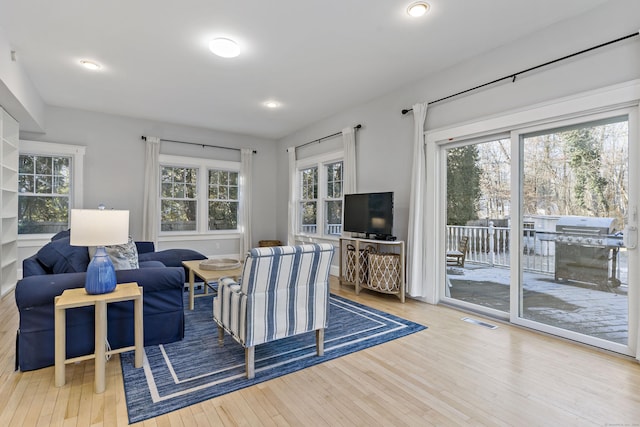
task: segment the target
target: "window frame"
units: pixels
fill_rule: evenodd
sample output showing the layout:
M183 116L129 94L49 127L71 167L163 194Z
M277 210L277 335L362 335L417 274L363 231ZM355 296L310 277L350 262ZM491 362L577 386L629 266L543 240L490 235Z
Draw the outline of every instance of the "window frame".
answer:
M296 161L296 186L295 190L296 198L295 203L296 209L295 222L296 237L311 239L339 240L340 236L327 234L325 227L326 205L327 201L334 201L339 199L333 198L329 198L327 194L327 186L328 182L326 166L338 162L343 162L343 183L344 181L344 152L341 150L312 156L302 159ZM300 221L301 216L302 188L302 171L314 167L318 168L316 210L316 233L306 233L302 231ZM341 200L344 201L344 188L343 188Z
M161 187L161 177L162 167L182 167L195 168L197 171L197 182L196 186L197 200L196 229L192 231L166 231L158 230L158 236L163 240L171 240L185 236L225 236L234 237L240 235L241 220L239 212L237 221L238 227L234 230L208 230L208 214L209 194L208 190L209 174L208 170L222 170L236 172L240 174L240 167L241 163L238 161L231 161L161 154L159 155L159 175L160 173L157 195L160 207L162 198ZM239 188L238 203L240 203L241 194ZM159 217L158 225L161 229L161 220ZM157 211L160 217L161 212Z
M75 209L83 206L83 181L84 159L86 152L86 147L84 146L29 140L19 140L19 155L28 155L54 157L71 157L71 168L69 199L69 209ZM55 233L36 233L32 234L18 234L18 242L49 240Z
M228 231L237 231L241 228L240 219L240 173L241 172L227 169L215 168L207 168L207 193L206 197L207 201L207 212L209 212L211 203L221 203L236 202L236 229L210 229L210 218L207 216L207 231L225 232ZM231 173L235 173L237 176L235 186L229 183L225 184L217 183L219 184L213 184L210 182L211 178L211 172L213 171ZM217 185L218 191L222 188L226 188L227 192L227 198L211 198L210 195L211 186ZM236 198L231 198L231 190L234 186L236 189Z
M186 202L195 201L196 205L196 217L194 222L195 230L166 230L165 232L173 233L178 232L188 232L197 231L198 223L199 198L198 197L198 184L200 177L201 171L198 167L169 164L160 165L160 199L159 197L160 205L160 221L161 233L162 231L162 205L165 200L181 202ZM163 180L164 175L163 170L164 168L179 169L191 169L195 171L196 179L195 197L193 198L187 197L187 192L185 191L182 197L163 197L163 191L162 187L165 183ZM172 180L170 183L172 186L176 184L176 182ZM185 189L188 187L186 181L184 184Z
M296 209L297 213L296 217L298 222L298 226L297 230L300 234L309 235L316 235L319 227L318 222L319 217L318 210L319 212L318 205L320 200L319 196L320 192L319 186L320 180L320 173L321 167L316 164L312 164L299 169L297 172L297 179L299 186L299 198L297 202L297 207ZM316 222L315 227L316 233L308 233L303 231L304 224L302 224L303 210L303 206L310 203L315 203ZM305 185L303 175L303 171L316 169L315 192L315 198L303 198Z

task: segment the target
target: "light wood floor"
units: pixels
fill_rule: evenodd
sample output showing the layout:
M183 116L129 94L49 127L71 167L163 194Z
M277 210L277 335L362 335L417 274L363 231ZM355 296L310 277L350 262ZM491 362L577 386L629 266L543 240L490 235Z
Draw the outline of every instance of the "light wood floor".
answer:
M152 419L138 425L153 426L288 425L292 426L389 425L399 426L454 425L527 426L640 425L640 364L625 358L503 324L492 330L461 321L465 314L449 308L410 301L402 305L396 297L363 291L357 298L351 288L340 289L333 279L332 286L335 293L428 326L427 330L415 334ZM107 363L107 390L99 396L93 393L93 362L89 361L67 367L67 384L60 388L54 387L54 367L28 372L14 372L15 333L19 320L12 293L0 301L0 426L95 426L128 425L122 377L117 356Z

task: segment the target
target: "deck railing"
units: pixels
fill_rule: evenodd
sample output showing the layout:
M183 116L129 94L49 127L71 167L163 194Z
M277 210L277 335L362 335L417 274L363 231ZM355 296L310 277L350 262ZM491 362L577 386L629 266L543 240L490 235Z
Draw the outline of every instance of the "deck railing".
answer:
M330 235L340 236L342 232L342 224L327 224L327 234ZM317 234L317 227L314 223L313 225L302 225L300 230L304 233L309 234Z
M510 266L510 252L509 248L510 234L510 227L496 227L490 221L488 226L447 226L446 241L447 250L456 250L461 236L469 236L466 258L466 262L482 264L493 266ZM523 234L523 256L522 260L524 270L534 272L553 273L555 269L555 241L545 238L545 233L540 233L533 229L524 229Z

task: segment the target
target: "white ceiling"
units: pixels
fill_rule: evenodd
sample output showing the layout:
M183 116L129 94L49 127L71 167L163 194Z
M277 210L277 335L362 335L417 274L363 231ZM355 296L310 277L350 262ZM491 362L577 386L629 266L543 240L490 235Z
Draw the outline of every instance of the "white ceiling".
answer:
M0 0L0 26L15 50L19 60L46 104L196 126L270 138L281 138L313 122L416 81L431 73L593 8L607 0L430 0L431 12L421 19L411 18L405 12L410 0L81 0ZM208 52L208 41L215 36L231 36L239 42L243 51L238 58L224 60ZM90 59L103 64L102 70L92 73L79 66L80 59ZM283 104L278 110L269 110L261 104L272 98Z

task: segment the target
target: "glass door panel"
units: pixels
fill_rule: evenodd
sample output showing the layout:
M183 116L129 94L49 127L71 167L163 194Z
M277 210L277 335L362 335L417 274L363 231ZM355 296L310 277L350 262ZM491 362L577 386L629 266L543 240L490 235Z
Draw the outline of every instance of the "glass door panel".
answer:
M518 317L539 324L541 329L590 343L601 340L627 346L629 338L629 314L628 293L629 289L627 253L623 240L623 230L628 221L629 193L629 144L627 115L552 129L548 129L520 135L520 216L522 220L522 237L519 258Z
M491 313L503 317L510 312L510 213L511 193L510 188L511 158L510 139L498 139L490 141L446 149L447 169L446 193L447 197L446 253L446 295L459 305L471 305L474 309Z

